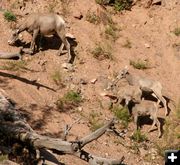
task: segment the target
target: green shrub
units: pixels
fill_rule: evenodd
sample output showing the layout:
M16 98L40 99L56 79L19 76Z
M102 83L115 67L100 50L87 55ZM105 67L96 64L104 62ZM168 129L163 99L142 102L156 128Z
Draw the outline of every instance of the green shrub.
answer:
M128 109L129 108L124 107L116 106L114 107L113 107L112 111L117 118L117 119L121 120L124 127L127 128L130 121L130 115Z
M12 21L16 21L16 17L13 12L9 11L5 11L4 13L4 17L8 22Z
M101 5L108 5L113 6L116 11L129 10L130 10L132 6L133 0L96 0L96 4L97 3Z
M180 28L178 27L176 28L175 28L173 32L176 36L180 36Z
M135 131L131 137L131 139L139 143L139 142L143 142L148 140L146 136L145 135L141 133L140 129L139 129Z
M82 98L80 94L76 92L72 91L68 91L63 97L58 99L56 102L57 109L60 109L58 110L63 111L73 109L76 107L78 107L81 102L82 102Z
M118 11L126 10L130 10L132 6L132 2L134 1L131 0L115 0L115 3L113 5L115 10Z

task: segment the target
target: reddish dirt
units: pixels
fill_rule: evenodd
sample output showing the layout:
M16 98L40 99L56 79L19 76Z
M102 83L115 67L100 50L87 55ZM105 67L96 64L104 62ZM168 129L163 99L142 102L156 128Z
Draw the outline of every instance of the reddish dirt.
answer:
M24 70L16 71L0 70L0 87L6 91L9 97L13 99L17 104L17 106L23 108L25 113L30 117L29 122L39 133L60 137L65 124L70 124L81 117L81 122L72 128L70 136L67 140L85 136L91 132L88 120L89 114L95 111L100 115L100 121L104 122L114 115L107 109L109 100L99 96L105 86L106 82L103 77L111 77L116 73L128 65L132 74L142 75L160 81L167 96L176 102L180 99L180 49L180 38L172 32L175 28L180 27L180 5L175 5L171 7L154 5L147 9L140 5L135 5L131 11L124 11L121 13L111 14L113 21L117 23L118 28L121 29L118 33L118 39L114 41L106 39L102 34L104 33L104 26L102 23L95 25L86 21L86 17L87 11L97 11L98 6L95 1L81 0L75 0L67 5L63 11L61 3L58 4L52 9L56 12L66 12L65 19L70 26L69 32L75 36L78 45L75 48L76 57L74 62L75 72L68 72L62 69L61 65L65 62L67 55L59 56L56 55L57 50L50 49L39 52L32 56L28 55L24 55L23 59L27 62L27 68L33 71ZM141 154L137 155L119 143L124 141L112 134L106 134L89 145L85 148L93 154L109 158L118 158L124 155L126 164L131 165L139 164L150 165L163 164L163 158L159 156L152 157L151 147L147 152L141 147ZM81 78L87 81L88 85L82 85L82 94L86 100L81 105L83 111L74 110L66 112L61 112L56 109L55 103L58 98L64 96L62 95L72 87L59 89L57 85L53 82L52 76L57 70L61 72L64 81L73 75L74 80L68 84L77 84ZM56 2L52 0L50 1L42 0L31 2L26 2L25 10L13 7L13 3L18 2L14 0L7 2L3 0L0 3L0 7L4 9L10 9L16 14L24 14L27 12L47 12L52 8L50 5ZM6 43L10 36L10 24L3 17L3 12L0 12L0 22L1 26L0 33L1 38L0 43L0 51L9 52L14 52L19 50L19 48L10 46ZM94 58L91 52L99 42L104 44L109 43L112 48L111 52L115 60L107 59L100 61ZM138 70L129 65L129 60L148 59L152 67L151 69L143 70ZM151 146L151 142L161 143L164 138L158 139L156 130L148 134L146 132L150 125L144 125L142 130L150 140L146 145ZM70 165L80 164L85 165L86 163L78 159L71 156L55 156L61 162ZM131 144L129 137L132 133L135 125L131 122L125 139L127 144ZM80 21L73 16L81 12L84 17ZM31 38L29 34L23 33L24 40L28 42ZM164 118L164 108L161 108L158 115ZM131 48L123 47L127 40L131 43ZM10 60L0 60L0 65L2 66ZM97 78L97 82L94 84L89 83L93 78ZM32 81L44 85L38 89L36 84ZM150 158L145 159L145 153L149 153ZM42 125L41 129L36 128L38 124ZM10 78L14 75L21 78ZM171 113L168 118L173 118ZM176 44L178 46L172 47ZM149 45L148 49L146 45ZM50 90L55 89L56 91Z

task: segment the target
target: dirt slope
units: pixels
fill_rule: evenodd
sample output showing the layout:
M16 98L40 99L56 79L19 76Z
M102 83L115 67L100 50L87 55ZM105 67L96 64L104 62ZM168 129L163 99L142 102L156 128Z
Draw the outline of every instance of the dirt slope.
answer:
M19 69L16 71L8 70L4 67L9 60L0 60L0 87L6 91L7 93L24 111L30 117L29 121L35 129L41 133L60 137L65 124L70 124L78 118L82 118L81 122L73 127L69 138L75 139L84 135L91 131L89 122L91 114L96 112L99 120L103 122L114 115L108 109L108 104L109 100L101 97L100 94L106 85L106 81L104 77L111 77L125 66L129 64L130 60L138 60L136 59L148 60L152 68L145 70L138 70L130 66L130 71L135 74L146 76L161 82L163 86L165 94L176 102L180 99L180 37L173 33L174 29L180 27L180 5L177 4L172 7L155 5L147 9L140 5L134 5L131 11L125 11L115 14L111 13L112 18L119 30L116 31L117 38L114 42L112 37L105 37L105 26L101 23L96 25L87 21L86 16L88 12L96 12L99 7L94 1L82 0L77 0L62 3L53 0L49 1L44 0L24 2L26 5L20 11L18 2L14 0L8 3L4 0L0 2L0 8L12 10L16 14L24 14L30 12L46 12L51 11L63 13L65 18L71 28L67 30L76 37L77 45L75 48L76 58L74 62L75 72L68 72L62 69L61 65L65 62L67 55L59 56L56 55L57 49L50 49L39 52L32 56L25 54L23 58L26 63L25 65L26 69ZM125 156L125 161L128 165L141 164L151 165L156 164L162 164L163 160L158 154L151 142L160 143L164 140L157 138L157 131L154 131L146 135L150 141L149 143L140 145L140 154L136 154L122 145L120 138L110 134L105 135L100 139L88 146L88 150L95 154L100 155L105 157L118 158L123 155ZM81 92L85 100L81 105L82 109L74 110L66 112L62 112L56 109L55 103L59 97L62 97L65 93L71 89L75 89L77 87L81 87ZM7 44L10 34L10 23L3 18L3 12L0 12L0 25L1 23L0 34L1 38L0 43L0 51L9 52L19 51L19 47L12 47ZM114 60L98 60L93 57L92 52L98 44L107 46ZM59 161L70 165L87 164L71 156L56 156ZM53 80L52 76L56 71L60 71L63 83L68 85L64 88L59 88ZM131 121L125 140L128 144L132 144L128 137L132 134L134 126ZM23 33L24 40L30 41L31 37L28 33ZM77 85L81 79L87 81L88 85ZM80 13L84 16L81 20L73 18ZM159 115L164 118L164 108L160 108ZM145 133L151 125L146 125L142 129ZM94 84L89 82L96 77L98 81ZM145 146L149 146L148 150L144 150ZM173 118L173 112L168 118ZM37 125L41 125L40 129ZM112 8L107 9L112 11Z

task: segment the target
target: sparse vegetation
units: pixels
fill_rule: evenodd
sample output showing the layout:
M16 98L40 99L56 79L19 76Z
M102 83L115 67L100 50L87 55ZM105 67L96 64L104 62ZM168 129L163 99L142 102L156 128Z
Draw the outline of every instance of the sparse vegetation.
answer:
M122 124L125 128L127 128L130 121L130 115L128 110L129 109L125 107L121 107L117 105L113 107L112 110L112 111L117 118L117 119L121 120Z
M0 66L0 69L3 70L17 71L22 70L20 71L29 70L26 66L27 66L27 62L25 61L9 61L4 64L5 65Z
M180 27L176 27L178 28L175 28L173 32L176 36L180 36Z
M139 143L142 142L147 141L148 140L146 136L145 135L141 133L140 129L138 129L138 131L137 129L131 137L131 139Z
M95 14L97 13L93 12L88 11L86 15L86 20L91 23L95 24L99 24L100 22L100 18Z
M62 76L61 72L56 70L52 75L52 77L51 75L52 79L55 83L57 85L61 87L65 87L64 82L63 84Z
M132 48L132 43L127 39L125 43L125 44L122 45L123 47L128 48L130 48L128 49Z
M176 115L177 119L179 119L180 121L180 100L179 100L176 106Z
M82 98L80 94L76 92L72 91L68 91L62 98L60 98L56 101L56 105L58 110L63 111L73 109L78 106L80 106L78 105L82 102Z
M147 61L139 59L135 61L134 60L130 60L130 65L131 65L136 69L141 69L142 70L150 68L149 66L149 62L150 61L146 60Z
M114 41L118 38L117 33L118 29L114 23L110 23L112 24L107 25L105 29L106 38L108 38L110 35L112 37Z
M118 11L126 10L130 10L132 6L132 2L134 1L131 0L115 0L115 1L113 5L115 10Z
M16 17L13 12L9 11L5 11L4 14L4 19L8 21L8 22L15 21L16 21Z
M0 155L0 163L4 161L4 160L8 160L8 155Z
M100 114L94 111L93 111L89 114L88 121L89 119L90 127L91 131L94 131L98 129L103 126L103 123L99 122L99 118Z
M108 5L113 6L116 11L129 10L131 9L133 1L131 0L112 0L114 1L108 0L96 0L96 4L97 3L101 5Z
M113 57L111 52L111 48L112 47L108 46L106 48L100 45L97 45L91 53L93 54L93 57L99 60L101 60L108 59L113 60Z

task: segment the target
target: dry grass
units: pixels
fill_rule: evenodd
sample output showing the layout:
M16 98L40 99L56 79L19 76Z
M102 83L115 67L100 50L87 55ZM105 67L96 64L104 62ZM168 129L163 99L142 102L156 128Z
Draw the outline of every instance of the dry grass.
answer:
M88 11L86 15L86 20L91 23L96 24L96 25L100 23L100 18L95 14L97 13L93 12Z
M130 60L130 65L131 65L136 69L144 70L145 69L149 69L150 67L149 61L148 60L144 60L139 59L135 60Z
M97 45L91 52L93 55L93 57L99 60L110 59L108 60L113 60L114 59L111 50L112 52L112 49L110 45L103 46L99 44L97 44Z

